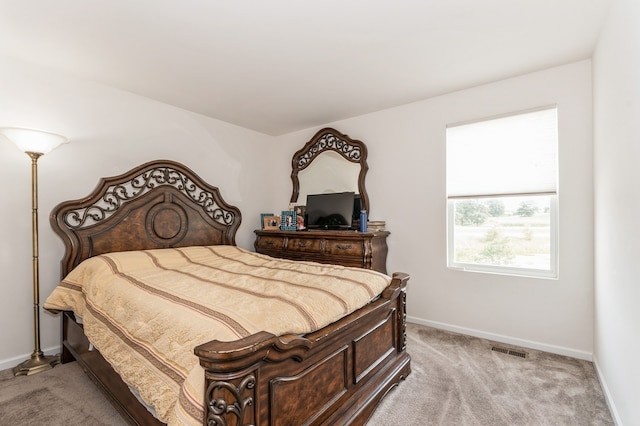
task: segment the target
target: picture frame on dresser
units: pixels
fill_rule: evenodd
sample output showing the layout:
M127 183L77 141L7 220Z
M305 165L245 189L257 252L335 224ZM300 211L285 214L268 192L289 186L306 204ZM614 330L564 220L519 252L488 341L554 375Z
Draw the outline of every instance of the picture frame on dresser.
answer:
M265 217L272 216L274 216L274 213L270 212L272 213L261 213L260 216L260 225L261 229L265 229Z
M297 205L293 208L296 214L296 220L297 230L304 230L306 229L305 222L306 210L306 206L304 205Z
M263 219L263 229L266 230L280 230L280 216L275 215L272 215L268 216L264 216Z
M280 229L284 231L296 231L297 229L296 211L286 210L281 212Z

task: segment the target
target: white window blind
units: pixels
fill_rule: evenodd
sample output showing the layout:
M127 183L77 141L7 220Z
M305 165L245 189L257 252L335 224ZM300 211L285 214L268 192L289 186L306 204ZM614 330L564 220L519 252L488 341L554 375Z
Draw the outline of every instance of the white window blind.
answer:
M555 194L557 190L557 109L553 107L540 110L478 122L447 127L447 194L448 198L498 195Z

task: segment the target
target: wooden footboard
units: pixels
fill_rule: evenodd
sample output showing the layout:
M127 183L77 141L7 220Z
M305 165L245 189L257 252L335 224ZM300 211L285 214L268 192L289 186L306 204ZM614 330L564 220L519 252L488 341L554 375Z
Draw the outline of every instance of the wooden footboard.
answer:
M379 299L337 322L305 337L290 335L277 337L268 333L260 333L235 342L210 342L197 347L195 352L205 370L205 402L208 407L204 425L281 425L364 424L384 395L410 373L410 357L406 351L405 316L406 284L409 277L405 274L395 274L392 282Z

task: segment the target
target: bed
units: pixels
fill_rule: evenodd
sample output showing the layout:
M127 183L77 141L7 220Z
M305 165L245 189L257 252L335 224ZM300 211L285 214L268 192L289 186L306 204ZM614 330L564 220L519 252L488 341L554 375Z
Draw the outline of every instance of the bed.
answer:
M250 331L234 339L214 337L193 345L183 357L193 356L198 365L184 382L199 392L192 405L200 405L202 412L190 415L203 425L279 425L364 424L384 396L410 374L410 357L406 350L406 287L409 276L400 272L389 278L373 271L275 259L235 247L235 234L241 222L240 211L223 200L218 189L206 183L187 167L174 161L160 160L147 163L119 176L101 179L94 191L84 199L64 202L55 207L50 216L52 227L65 243L65 253L61 263L62 286L88 274L83 271L87 264L100 263L115 272L115 278L101 278L115 294L105 297L122 312L135 316L144 327L152 320L144 320L137 306L116 298L124 293L115 283L125 275L116 265L149 263L166 265L178 258L188 258L191 265L198 263L199 270L229 268L229 259L250 268L236 271L244 279L237 281L233 278L216 279L226 292L212 301L226 299L244 283L247 275L260 275L259 268L295 273L298 287L306 286L313 275L322 276L328 288L313 291L328 292L330 278L340 275L351 282L365 278L361 286L387 279L365 303L308 332L270 332L260 328L242 327ZM87 317L50 303L48 298L44 308L62 312L62 363L76 361L130 423L142 425L163 424L154 408L136 387L135 376L148 377L144 365L155 361L141 357L140 365L128 362L128 377L114 359L124 354L114 340L103 341L93 330L95 343L87 337L94 328L88 319L102 312L103 307L82 311ZM246 321L235 315L253 312L254 306L237 300L231 303L238 309L220 308L238 323ZM272 300L282 301L292 290L278 290L272 285L274 278L259 279ZM286 305L274 305L268 316L277 331L296 322L278 319ZM173 348L183 333L167 330L149 332ZM205 252L223 256L226 262L202 266ZM181 389L176 399L183 400L195 397ZM198 302L210 294L201 290L193 297ZM315 305L315 301L298 310L306 315ZM209 325L197 322L193 327L209 332ZM83 288L77 292L89 301L90 290ZM295 293L294 303L304 303L302 293ZM172 416L169 424L183 424L179 416ZM176 323L182 323L182 316L171 312ZM173 279L167 278L168 286L174 285ZM147 299L139 294L131 299Z

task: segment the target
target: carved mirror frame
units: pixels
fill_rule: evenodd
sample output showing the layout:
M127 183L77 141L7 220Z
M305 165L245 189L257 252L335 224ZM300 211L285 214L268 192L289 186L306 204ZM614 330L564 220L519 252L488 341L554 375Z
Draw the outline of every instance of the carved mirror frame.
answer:
M359 164L360 168L357 185L361 200L362 208L366 210L370 213L370 207L368 195L365 186L365 178L368 170L366 145L361 141L352 139L348 136L332 128L323 128L316 133L304 146L304 147L295 153L292 159L292 170L291 177L293 185L293 190L290 202L294 203L297 202L300 191L300 184L298 173L310 166L315 159L321 154L328 151L333 151L337 153L348 162Z

